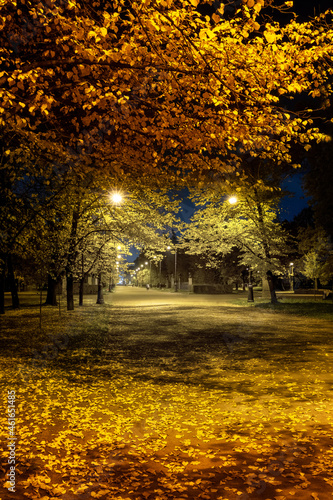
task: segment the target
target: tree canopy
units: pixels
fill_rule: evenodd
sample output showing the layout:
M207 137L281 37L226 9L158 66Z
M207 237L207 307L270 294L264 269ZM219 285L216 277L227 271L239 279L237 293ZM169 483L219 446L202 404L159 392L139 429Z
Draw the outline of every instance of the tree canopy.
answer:
M195 0L147 0L143 2L129 2L118 0L103 2L7 0L0 9L0 79L1 133L15 136L20 143L38 146L40 151L56 150L63 160L79 161L88 168L108 168L120 176L124 172L142 176L158 176L167 170L169 178L179 176L182 171L194 172L197 180L200 172L215 171L223 173L240 166L240 155L258 156L272 162L292 162L290 151L295 143L307 144L326 138L312 126L310 109L316 107L315 99L330 92L328 83L332 73L332 24L330 15L322 15L311 22L298 23L296 18L284 26L259 18L265 0L244 2L231 19L224 14L222 3L213 14L204 15L199 8L210 2ZM302 95L302 102L294 100L297 94Z

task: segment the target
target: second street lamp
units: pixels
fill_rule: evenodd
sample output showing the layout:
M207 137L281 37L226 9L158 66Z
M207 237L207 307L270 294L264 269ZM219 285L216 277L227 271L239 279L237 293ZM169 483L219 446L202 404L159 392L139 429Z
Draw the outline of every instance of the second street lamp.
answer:
M294 289L294 264L292 261L289 265L289 275L290 285L290 289L293 293Z
M174 248L175 252L174 263L174 287L176 293L178 291L177 278L177 248L175 244ZM172 248L169 246L166 248L170 250Z

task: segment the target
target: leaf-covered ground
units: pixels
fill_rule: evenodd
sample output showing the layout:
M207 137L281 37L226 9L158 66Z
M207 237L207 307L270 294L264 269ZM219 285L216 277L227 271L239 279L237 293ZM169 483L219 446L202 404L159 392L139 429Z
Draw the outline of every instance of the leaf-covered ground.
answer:
M7 390L16 390L16 493L11 493L3 487L0 498L61 499L65 500L98 498L142 500L175 499L274 499L325 500L333 497L333 439L332 426L333 404L333 341L332 322L322 317L303 316L292 310L267 306L253 307L231 303L223 305L148 305L140 307L111 305L97 306L92 301L86 308L59 316L53 308L43 308L41 329L38 307L25 307L16 312L10 310L1 320L1 382L3 410L1 414L1 439L5 450L7 438ZM1 466L4 487L8 468L6 451Z

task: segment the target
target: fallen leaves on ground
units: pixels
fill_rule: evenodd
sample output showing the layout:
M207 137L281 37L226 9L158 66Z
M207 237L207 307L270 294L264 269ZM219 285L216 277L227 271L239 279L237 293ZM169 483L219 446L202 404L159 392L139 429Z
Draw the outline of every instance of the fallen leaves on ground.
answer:
M159 328L149 320L167 321L169 310L159 311L112 310L107 309L82 313L79 325L76 318L68 327L70 342L38 369L36 363L28 381L20 378L20 368L30 364L23 347L18 349L15 368L12 358L1 357L3 403L5 408L9 380L16 390L17 474L17 498L72 500L94 498L113 500L162 499L272 499L325 500L332 497L333 485L332 392L332 337L325 320L308 320L304 325L296 318L290 324L290 317L270 312L247 311L246 326L239 320L239 312L231 309L210 310L172 309L173 330ZM7 440L7 416L5 410L1 414L2 442ZM7 473L7 464L2 462L2 473Z

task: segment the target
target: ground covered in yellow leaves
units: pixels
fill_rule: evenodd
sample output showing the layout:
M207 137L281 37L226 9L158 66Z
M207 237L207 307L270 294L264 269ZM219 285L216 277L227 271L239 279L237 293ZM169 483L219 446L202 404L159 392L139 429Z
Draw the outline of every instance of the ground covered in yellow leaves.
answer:
M24 307L18 312L10 311L2 319L1 389L2 393L1 440L6 451L8 436L7 411L7 390L15 390L16 430L16 492L7 491L8 452L4 453L1 465L2 479L0 498L63 500L100 498L114 500L218 499L222 500L271 499L325 500L333 498L333 482L332 384L333 342L331 315L316 317L288 314L285 309L229 304L218 306L176 306L116 307L109 304L97 306L92 303L88 307L60 316L51 308L43 308L41 326L38 307Z

